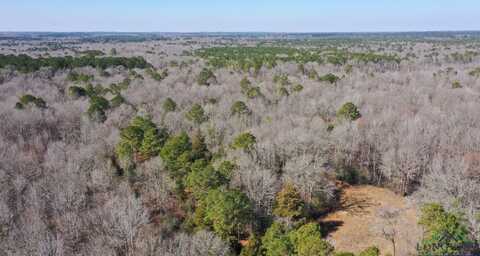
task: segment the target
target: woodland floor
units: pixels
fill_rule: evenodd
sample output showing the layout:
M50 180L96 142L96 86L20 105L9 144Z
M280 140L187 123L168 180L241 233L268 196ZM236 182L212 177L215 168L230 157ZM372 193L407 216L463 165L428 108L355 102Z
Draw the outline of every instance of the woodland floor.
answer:
M357 253L363 250L367 247L375 245L381 250L382 255L390 254L394 256L392 242L383 237L383 228L387 227L388 231L395 230L397 234L396 237L396 256L414 255L416 250L416 244L421 236L422 231L418 224L418 212L416 207L406 198L400 196L387 189L370 186L346 186L343 190L341 197L341 207L336 211L321 219L328 231L328 239L335 247L337 251L348 251ZM378 216L380 211L386 208L397 210L401 213L397 217L387 220L383 219Z

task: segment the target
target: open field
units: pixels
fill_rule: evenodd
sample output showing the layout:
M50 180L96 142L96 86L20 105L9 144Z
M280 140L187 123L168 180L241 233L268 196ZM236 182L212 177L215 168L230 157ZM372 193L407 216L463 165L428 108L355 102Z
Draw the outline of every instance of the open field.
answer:
M389 190L370 186L357 186L353 187L347 187L342 191L340 209L320 219L324 224L332 229L328 237L339 251L349 251L358 253L367 248L366 244L372 243L378 246L381 252L393 254L393 243L384 237L384 231L396 231L396 253L399 255L411 255L416 253L416 248L417 242L421 239L423 230L418 224L420 212L418 208L406 199L395 194ZM397 213L394 218L386 219L381 217L381 212L387 210L392 211Z

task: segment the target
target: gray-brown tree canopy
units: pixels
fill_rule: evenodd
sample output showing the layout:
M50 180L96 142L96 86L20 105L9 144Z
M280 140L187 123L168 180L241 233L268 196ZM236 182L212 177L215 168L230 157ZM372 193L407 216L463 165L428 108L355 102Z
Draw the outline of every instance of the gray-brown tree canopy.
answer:
M368 185L386 187L409 199L419 210L423 204L440 204L447 217L455 216L455 223L442 220L441 225L454 225L461 237L444 245L453 253L475 255L480 239L480 37L474 33L462 37L441 34L427 37L421 34L358 38L345 36L321 38L293 36L289 39L247 35L178 36L126 39L122 37L92 39L80 36L56 39L47 35L38 40L0 38L0 242L0 251L8 255L237 255L332 255L336 243L329 238L329 229L321 217L341 208L343 186ZM386 239L394 246L398 244L396 223L389 220L389 215L403 213L389 208L379 218L385 225L376 227L379 239ZM428 235L453 229L430 226ZM441 242L417 241L427 249Z

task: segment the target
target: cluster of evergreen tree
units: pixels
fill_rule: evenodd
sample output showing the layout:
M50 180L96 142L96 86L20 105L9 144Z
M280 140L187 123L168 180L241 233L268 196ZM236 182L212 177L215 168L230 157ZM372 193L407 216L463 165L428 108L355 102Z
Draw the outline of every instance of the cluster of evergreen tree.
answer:
M71 71L67 76L67 80L73 82L86 83L93 80L94 77L92 75L88 75L75 72Z
M54 70L71 69L78 67L87 67L87 66L104 69L109 67L122 66L129 69L138 68L142 69L152 66L142 57L98 57L89 55L78 57L67 56L61 57L33 58L27 55L6 55L0 54L0 68L4 68L10 66L21 72L27 73L36 71L45 66Z
M421 215L419 223L424 227L425 232L423 240L419 243L418 252L420 256L453 255L475 255L469 253L469 249L474 247L474 241L470 239L468 230L461 214L447 211L439 204L427 204L422 207L421 211Z
M296 187L292 184L286 183L281 191L277 194L273 215L268 220L255 215L253 204L244 192L232 187L230 181L236 169L235 163L224 159L225 154L214 154L210 152L201 133L198 131L188 134L184 131L171 136L165 129L159 128L147 117L135 117L127 127L121 130L120 140L116 148L118 158L127 162L126 167L135 169L137 163L159 156L168 174L175 182L175 197L180 208L185 212L184 216L177 217L180 224L176 227L184 232L195 232L202 229L206 229L214 232L242 256L264 255L271 256L294 255L334 255L334 247L324 240L321 226L311 214ZM256 142L255 136L247 132L238 135L233 141L231 146L233 150L251 150ZM165 101L168 111L174 111L171 100ZM377 248L374 254L360 254L363 255L380 255Z
M206 145L203 137L199 132L195 132L190 136L185 132L170 136L165 129L159 129L149 118L141 117L136 117L129 126L123 129L120 135L121 139L116 148L116 152L119 158L128 162L127 166L134 168L136 163L158 156L162 159L163 164L171 177L175 181L177 197L181 204L186 207L187 215L182 221L184 230L192 231L198 229L209 229L225 240L234 244L238 242L239 237L246 237L247 227L252 222L252 206L250 200L243 192L229 188L230 179L235 165L228 161L214 161L211 154Z
M106 87L99 84L95 86L88 82L94 79L94 77L89 75L79 74L71 71L67 77L67 80L79 83L87 83L85 86L73 85L68 88L68 95L75 100L84 97L88 97L90 105L87 111L87 115L92 121L103 122L107 119L106 112L109 109L118 107L126 102L121 92L129 87L133 78L138 78L143 79L143 77L132 70L129 75L129 76L119 83L113 83ZM108 93L115 95L109 100L104 96Z
M373 63L388 62L401 63L401 58L393 54L382 54L371 52L352 52L342 49L333 49L311 48L305 49L290 47L256 46L258 47L215 47L199 49L195 52L196 56L203 58L207 61L209 65L215 68L231 68L235 70L241 70L246 72L252 69L257 73L264 66L269 69L275 67L280 62L296 62L302 64L312 62L321 64L326 63L337 65L343 65L351 61L359 63Z

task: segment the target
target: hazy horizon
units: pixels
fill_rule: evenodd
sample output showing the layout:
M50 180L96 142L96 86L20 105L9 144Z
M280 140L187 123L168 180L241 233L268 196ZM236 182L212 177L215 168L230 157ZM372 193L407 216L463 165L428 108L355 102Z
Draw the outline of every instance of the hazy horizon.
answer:
M210 0L200 2L191 0L179 1L159 1L147 0L131 2L125 0L115 1L111 0L99 1L87 0L79 2L52 0L39 1L27 0L2 3L3 12L0 18L0 31L11 32L171 32L185 33L206 32L256 32L279 33L333 33L398 32L451 31L473 31L480 30L480 23L477 18L480 5L477 1L467 0L454 2L443 0L436 1L426 0L421 2L410 0L398 2L368 0L364 1L346 0L326 3L307 0L301 0L293 3L284 0L276 1L271 0L255 1L229 2Z
M200 34L245 34L249 33L262 34L384 34L393 33L391 34L402 33L435 33L450 32L454 33L469 32L480 32L480 29L468 30L469 29L464 30L458 29L460 30L409 30L387 31L389 30L381 31L304 31L300 32L292 31L120 31L122 30L114 31L100 31L102 30L94 31L95 30L89 31L66 31L31 30L33 31L25 30L0 30L0 33L117 33L121 34L123 33L128 34L128 33L151 34Z

